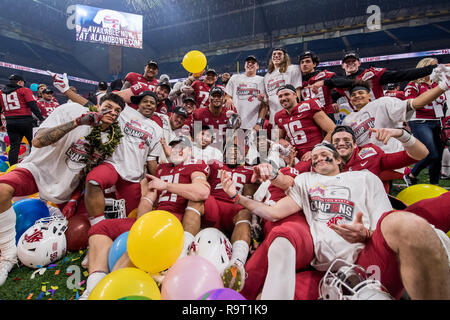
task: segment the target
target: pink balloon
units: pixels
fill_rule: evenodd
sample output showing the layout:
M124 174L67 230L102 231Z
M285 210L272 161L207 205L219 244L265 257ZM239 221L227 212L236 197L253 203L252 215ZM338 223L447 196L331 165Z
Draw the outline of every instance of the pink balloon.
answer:
M200 296L209 291L214 289L223 288L223 283L219 273L215 266L208 260L200 256L187 256L180 259L171 267L169 269L163 281L161 293L163 300L195 300Z

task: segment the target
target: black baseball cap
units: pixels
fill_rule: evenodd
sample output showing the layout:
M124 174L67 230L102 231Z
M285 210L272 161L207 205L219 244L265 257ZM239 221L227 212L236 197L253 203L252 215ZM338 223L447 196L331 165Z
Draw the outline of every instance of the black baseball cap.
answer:
M169 93L171 91L171 87L169 82L165 81L160 81L157 86L163 86L167 88L168 88Z
M147 96L151 96L156 100L154 101L158 101L158 98L155 92L149 91L144 91L139 94L140 95L131 96L130 99L131 103L135 104L139 104L144 97Z
M20 75L16 74L12 74L9 78L10 81L22 81L26 82L24 78Z
M184 136L179 136L173 140L168 145L172 147L180 143L191 148L192 148L192 143L190 139L188 137Z
M106 81L100 81L98 84L98 88L102 90L106 90L108 87L108 85Z
M214 73L217 77L217 71L216 73L215 69L209 68L206 72L205 74L212 73Z
M278 88L276 93L278 94L279 91L286 89L293 91L295 93L296 93L296 89L293 85L289 84L285 84L287 85L283 85Z
M146 65L152 65L156 67L158 69L159 69L158 64L157 62L153 60L149 60Z
M196 102L194 98L190 96L187 96L189 97L185 97L183 100L183 104L184 103L188 101L190 101L194 103L195 106L196 104Z
M251 55L250 55L246 57L245 61L252 60L253 60L258 63L258 61L256 57L257 56Z
M222 88L216 86L212 88L211 87L210 93L209 91L210 96L214 94L219 93L222 97L224 94L224 92Z
M358 53L352 51L350 52L345 53L342 59L342 63L344 63L346 59L350 58L354 58L358 60L360 60Z
M178 106L173 109L173 113L177 114L178 115L182 116L186 118L188 118L188 113L185 108L181 106Z
M54 91L49 89L45 89L40 93L47 94L53 94L54 92Z
M283 53L287 53L285 49L281 47L277 47L273 49L272 52L273 53L275 51L282 51Z
M312 59L312 61L318 65L320 61L319 57L312 51L306 51L300 55L300 57L299 61L300 61L308 57Z

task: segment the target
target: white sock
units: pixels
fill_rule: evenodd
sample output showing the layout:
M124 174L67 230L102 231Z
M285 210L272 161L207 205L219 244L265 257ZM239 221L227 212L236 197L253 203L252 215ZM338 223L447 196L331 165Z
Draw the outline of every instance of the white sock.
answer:
M294 300L296 279L295 258L295 250L290 241L282 237L278 237L271 244L268 251L268 270L262 292L261 296L261 300Z
M242 268L246 263L249 251L249 246L246 241L242 240L237 240L233 243L232 248L232 253L231 262L240 264Z
M91 227L98 223L99 222L103 220L105 220L105 219L104 215L98 215L100 216L93 217L89 217L89 222L90 220Z
M95 287L107 274L108 273L104 272L98 271L100 272L95 272L89 275L87 279L86 288L86 292L91 292Z
M16 222L16 214L12 206L4 212L0 214L0 244L1 258L6 258L16 262L17 257L16 236L15 226Z
M191 244L194 240L194 237L190 232L184 231L184 245L181 253L179 257L179 259L188 255L188 251Z

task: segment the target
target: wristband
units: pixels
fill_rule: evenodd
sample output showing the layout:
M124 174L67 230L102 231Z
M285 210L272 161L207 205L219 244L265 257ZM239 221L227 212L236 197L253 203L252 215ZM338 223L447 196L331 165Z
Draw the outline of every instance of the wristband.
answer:
M142 196L141 199L144 199L147 200L151 205L153 209L154 203L154 202L149 198L145 196Z
M239 194L237 190L236 193L233 197L231 197L232 202L235 203L237 202L239 198Z
M415 144L416 140L416 138L410 133L407 130L403 129L403 132L401 136L396 139L401 142L404 147L409 147Z
M276 173L275 172L274 177L268 179L271 181L274 181L278 176L279 174L277 170Z

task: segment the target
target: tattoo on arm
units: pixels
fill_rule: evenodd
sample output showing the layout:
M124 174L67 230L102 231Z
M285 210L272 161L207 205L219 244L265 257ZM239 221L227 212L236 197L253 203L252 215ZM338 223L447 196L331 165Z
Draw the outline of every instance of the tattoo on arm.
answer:
M70 121L70 122L51 128L40 129L33 140L36 142L32 145L38 148L48 146L58 141L65 135L76 127L75 121Z

